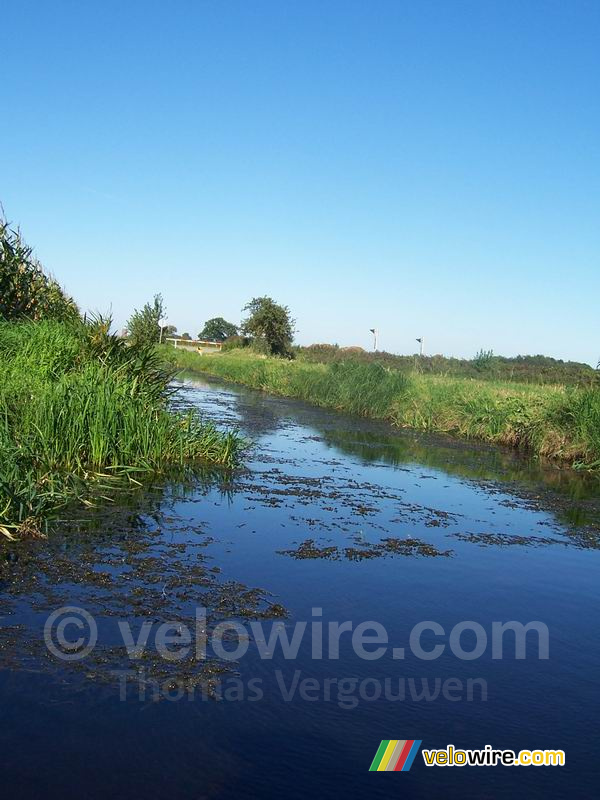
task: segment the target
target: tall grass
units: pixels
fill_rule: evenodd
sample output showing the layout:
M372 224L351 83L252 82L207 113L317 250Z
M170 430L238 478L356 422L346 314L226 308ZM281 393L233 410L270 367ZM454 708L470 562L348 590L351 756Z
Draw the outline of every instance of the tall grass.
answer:
M305 363L253 355L245 351L235 351L227 354L199 356L195 353L165 347L162 352L176 366L199 370L278 395L293 397L322 406L346 411L363 416L385 417L394 399L404 394L408 386L408 379L403 373L374 364L363 364L355 362L342 362L329 365Z
M453 435L511 446L579 467L600 468L600 389L593 386L534 385L419 374L355 360L339 361L328 364L260 358L243 351L211 356L180 352L164 349L165 356L180 367L207 373L276 394L298 398L319 405L375 418L386 419L398 426Z
M93 484L101 489L116 480L197 462L234 466L240 453L240 440L235 433L222 432L192 413L176 414L169 408L170 376L154 349L128 347L108 332L108 323L100 319L89 324L50 322L0 322L0 530L8 536L20 527L38 531L43 519L74 496L84 499Z

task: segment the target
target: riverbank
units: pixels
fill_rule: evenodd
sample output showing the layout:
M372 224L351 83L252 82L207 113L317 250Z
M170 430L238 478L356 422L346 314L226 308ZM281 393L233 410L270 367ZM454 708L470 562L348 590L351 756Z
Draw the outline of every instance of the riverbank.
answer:
M170 375L153 349L129 347L108 332L108 323L101 320L86 324L78 320L71 322L0 322L0 535L10 538L19 534L40 535L49 517L66 504L77 499L87 505L96 500L106 502L108 493L123 486L137 486L144 477L192 464L212 464L229 467L236 464L241 444L235 433L221 432L211 423L203 422L196 413L175 413L170 407Z
M201 355L163 347L163 357L173 366L216 376L260 390L367 417L387 420L399 427L446 434L510 446L578 468L592 469L600 468L600 389L554 385L535 386L511 382L487 381L421 374L390 369L377 364L365 364L349 361L325 364L262 357L242 350L213 356Z

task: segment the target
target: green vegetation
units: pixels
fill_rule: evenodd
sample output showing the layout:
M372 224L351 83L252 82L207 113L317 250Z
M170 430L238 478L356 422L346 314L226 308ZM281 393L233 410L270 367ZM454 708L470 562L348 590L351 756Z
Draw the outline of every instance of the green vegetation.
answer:
M241 442L234 433L222 433L192 413L178 414L169 409L170 373L165 371L155 348L128 344L108 333L109 321L99 319L88 322L0 322L0 532L9 537L17 532L40 533L47 518L71 500L78 499L85 503L121 483L135 483L143 473L150 475L189 463L210 463L230 467L237 462Z
M600 391L596 386L530 385L504 381L476 380L393 369L376 362L366 363L356 359L336 360L328 364L260 357L245 349L211 356L163 349L171 363L179 367L207 373L272 393L301 399L318 405L371 417L385 419L400 427L443 433L512 446L579 467L600 468Z
M480 350L472 360L445 357L441 355L427 356L402 356L380 351L373 353L357 347L351 348L341 348L336 345L324 344L317 344L306 347L294 347L297 358L310 363L332 363L351 360L361 363L372 363L406 371L415 371L427 375L436 375L471 378L479 380L539 384L589 385L597 380L598 374L590 365L578 362L564 361L540 355L532 356L518 356L511 358L494 355L492 351Z
M202 330L198 335L198 339L223 341L230 337L235 337L238 333L238 328L234 324L227 322L223 317L217 317L206 321Z
M151 303L146 303L141 310L135 310L128 322L127 327L129 340L133 346L148 347L160 342L161 332L160 322L164 316L165 310L163 300L161 295L157 293ZM172 326L166 327L173 327L172 333L177 329Z
M269 297L265 296L252 299L243 309L249 314L242 324L242 333L252 339L252 347L258 352L268 354L293 358L292 345L295 321L291 317L288 307L278 304Z
M249 338L238 335L230 337L224 341L221 350L223 352L249 347L252 341Z
M21 319L25 318L33 320L48 319L71 320L77 319L79 315L75 302L65 294L56 281L45 275L38 261L33 257L32 250L24 241L19 231L12 229L6 221L0 217L0 319Z
M164 311L161 295L131 317L129 343L109 333L110 321L98 318L83 322L75 304L43 270L18 232L0 219L0 534L11 538L17 533L39 535L49 517L69 502L79 500L86 504L126 484L140 485L137 477L203 463L233 467L239 455L241 442L236 434L219 432L212 424L202 422L194 413L176 414L170 407L170 373L165 370L155 348Z

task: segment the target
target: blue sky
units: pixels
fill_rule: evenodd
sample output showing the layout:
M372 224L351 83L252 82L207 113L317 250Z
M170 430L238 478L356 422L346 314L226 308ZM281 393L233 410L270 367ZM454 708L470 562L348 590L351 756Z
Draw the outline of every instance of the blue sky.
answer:
M212 315L238 322L242 306L253 296L268 294L293 309L300 343L327 342L370 347L369 327L379 327L381 348L405 354L416 351L415 336L424 335L426 351L471 357L480 347L508 355L537 352L596 363L600 357L600 1L452 0L439 1L261 0L198 2L20 2L2 6L2 124L0 128L0 197L9 220L18 223L39 257L85 309L112 310L117 326L156 292L163 292L170 322L195 335Z

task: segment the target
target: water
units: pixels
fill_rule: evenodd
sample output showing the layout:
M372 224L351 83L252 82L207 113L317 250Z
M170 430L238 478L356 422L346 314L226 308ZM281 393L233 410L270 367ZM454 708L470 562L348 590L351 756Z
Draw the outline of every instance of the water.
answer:
M245 469L231 479L209 474L195 489L180 483L135 493L111 509L68 515L48 541L5 546L0 571L0 762L5 796L194 798L368 797L466 798L595 796L600 772L594 752L600 703L597 690L600 541L600 494L595 480L523 460L508 451L425 437L217 383L187 382L180 402L197 406L220 423L235 424L254 442ZM165 662L152 647L135 666L144 670L145 688L115 670L131 670L118 627L119 620L130 620L135 637L145 619L192 627L197 605L207 609L209 631L222 620L240 620L251 634L247 653L234 663L222 658ZM426 768L419 753L410 772L385 778L367 771L381 739L421 739L426 748L560 749L566 752L566 767ZM98 643L88 657L67 664L48 653L41 634L48 614L66 604L86 608L98 625ZM354 651L348 632L340 636L339 657L312 658L311 623L378 621L390 640L383 657L367 660ZM529 635L524 659L516 659L509 635L503 659L492 659L492 622L545 622L549 632L549 659L540 659L537 637ZM309 623L295 659L287 660L276 646L270 658L260 658L251 623L259 621L265 632L282 619L290 636L299 620ZM480 658L465 660L450 649L449 634L462 621L479 624L489 639ZM418 658L409 643L411 630L422 621L436 621L444 635L426 631L420 641L425 652L444 643L444 652L432 661ZM471 629L459 641L470 652L479 640ZM404 658L393 658L392 648L404 648Z

